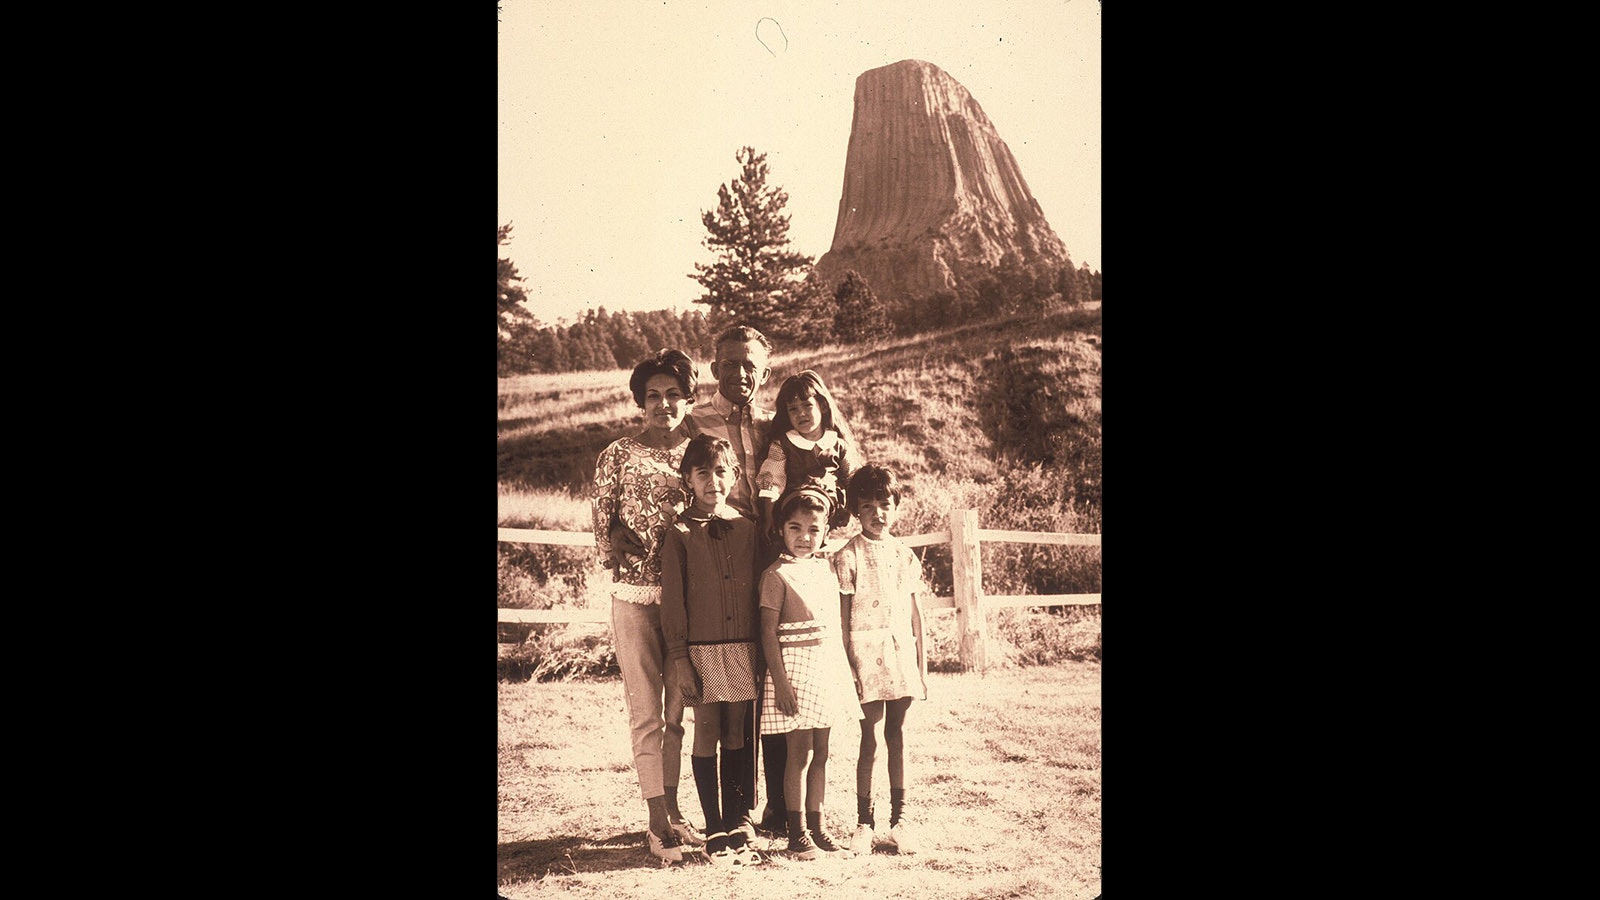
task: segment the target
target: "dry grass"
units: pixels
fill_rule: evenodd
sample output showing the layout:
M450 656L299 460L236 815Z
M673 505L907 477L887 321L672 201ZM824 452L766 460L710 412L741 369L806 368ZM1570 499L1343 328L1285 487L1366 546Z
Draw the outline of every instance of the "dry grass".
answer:
M1020 447L1062 429L1064 415L1092 423L1097 439L1100 410L1100 310L1091 309L1058 310L1047 315L989 321L870 345L831 345L773 355L771 377L758 394L758 403L771 409L784 378L808 367L825 378L860 440L866 458L897 470L916 496L926 489L931 494L927 509L949 510L949 503L976 503L982 489L996 482L1002 470L1030 461L1018 455ZM499 378L499 483L510 489L579 491L588 483L595 458L608 442L639 429L640 417L627 390L628 370ZM1032 392L1037 383L1056 398L1042 407L1047 414L1001 423L994 418L1011 402L1027 398L1004 396L1005 390ZM708 402L715 390L706 348L687 348L700 365L698 399Z
M531 528L561 531L587 532L592 530L592 513L590 501L586 495L574 489L550 489L516 490L501 484L498 489L498 522L500 527Z
M975 674L930 674L929 701L914 703L907 725L909 810L923 837L925 852L905 858L881 849L867 858L802 862L775 851L762 869L735 873L713 869L698 853L667 867L649 855L643 845L644 808L630 761L620 680L499 684L498 893L512 900L558 892L572 897L721 899L736 891L794 900L852 895L884 900L943 898L1094 898L1101 892L1101 829L1100 665L1076 663ZM825 812L829 830L841 837L853 829L857 733L833 735ZM678 791L684 812L697 824L702 821L687 757ZM881 825L887 822L887 780L881 748L874 780ZM758 847L780 852L782 843L761 836Z

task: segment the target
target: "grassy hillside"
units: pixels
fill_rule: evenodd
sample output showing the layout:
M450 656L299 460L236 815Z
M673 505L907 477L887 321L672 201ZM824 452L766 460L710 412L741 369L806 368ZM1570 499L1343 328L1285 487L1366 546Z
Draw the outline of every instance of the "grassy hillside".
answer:
M1101 380L1100 311L1097 306L970 325L869 346L843 345L776 354L759 400L770 409L784 377L809 367L824 377L859 438L866 460L893 468L910 486L897 533L907 535L946 531L951 509L976 509L983 528L1094 533L1100 532ZM502 378L499 387L498 458L501 526L589 530L587 490L596 456L612 439L639 431L640 418L627 389L628 370ZM1099 548L984 543L983 586L991 594L1100 592ZM589 591L592 550L502 544L500 606L552 606ZM949 548L933 545L922 551L927 581L939 595L951 593ZM698 399L708 400L716 389L709 372L709 348L685 348L702 367Z
M854 428L867 459L896 469L919 496L957 499L984 507L987 495L1011 473L1036 463L1070 476L1068 497L1083 526L1098 524L1100 420L1100 311L1092 309L982 323L867 347L830 345L803 353L779 352L772 361L773 372L758 399L770 409L784 377L809 367L824 376ZM497 469L500 487L513 492L584 494L598 452L616 437L638 431L640 418L627 389L627 370L500 378ZM714 392L706 348L686 348L702 367L698 399L708 400Z

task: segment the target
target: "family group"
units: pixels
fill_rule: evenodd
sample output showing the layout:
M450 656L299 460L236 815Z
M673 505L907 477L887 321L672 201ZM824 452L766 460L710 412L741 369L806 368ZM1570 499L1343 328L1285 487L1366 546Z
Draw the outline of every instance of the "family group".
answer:
M787 843L784 852L799 860L871 854L875 846L913 854L919 846L906 814L905 721L913 699L926 699L926 662L918 594L925 595L918 558L891 534L902 501L902 484L893 471L868 461L823 378L810 368L783 379L772 411L759 407L756 396L770 375L771 341L757 329L737 325L717 335L710 371L718 386L710 400L696 403L696 363L681 349L661 349L634 367L628 387L643 416L643 430L610 443L597 458L591 494L595 543L612 577L611 628L626 698L634 767L648 814L645 843L656 858L681 862L687 849L718 867L744 868L765 862L755 843L758 829ZM831 728L859 725L855 831L843 844L828 833L823 816ZM691 772L705 822L703 831L687 820L678 805L685 708L693 708ZM886 830L880 830L872 787L880 724L886 751L890 806ZM757 747L765 777L765 812L756 820Z

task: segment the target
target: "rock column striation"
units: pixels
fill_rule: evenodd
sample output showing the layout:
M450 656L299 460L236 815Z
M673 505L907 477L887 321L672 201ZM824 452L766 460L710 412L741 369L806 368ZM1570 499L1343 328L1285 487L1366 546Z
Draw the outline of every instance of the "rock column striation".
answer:
M831 290L851 268L862 274L877 296L890 304L954 287L958 265L996 265L1008 250L1015 250L1025 263L1062 264L1069 258L1066 248L1045 219L1011 153L976 100L947 73L927 61L905 60L862 73L856 80L853 117L842 192L831 248L816 262L816 273Z

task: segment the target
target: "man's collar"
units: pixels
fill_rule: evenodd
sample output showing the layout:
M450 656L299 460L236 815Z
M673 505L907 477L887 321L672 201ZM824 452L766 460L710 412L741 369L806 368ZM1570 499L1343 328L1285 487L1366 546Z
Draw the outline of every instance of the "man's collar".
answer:
M756 409L753 401L742 407L737 407L719 392L713 395L712 406L715 411L725 419L731 417L738 410L742 410L754 422Z
M774 414L772 410L768 410L758 406L753 397L751 402L743 407L750 422L759 424L771 421ZM725 419L730 418L738 408L719 392L712 394L711 409Z

